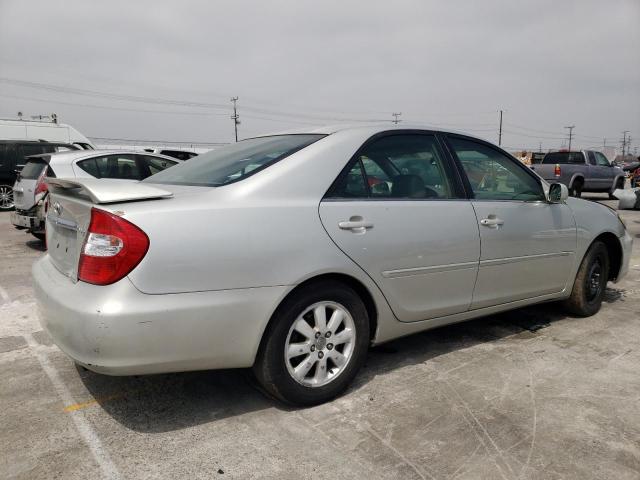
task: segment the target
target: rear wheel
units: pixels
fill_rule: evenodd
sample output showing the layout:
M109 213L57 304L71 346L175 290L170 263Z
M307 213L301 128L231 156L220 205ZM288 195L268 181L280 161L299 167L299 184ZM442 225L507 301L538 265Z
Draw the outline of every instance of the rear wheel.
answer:
M571 295L564 303L565 308L571 313L578 316L584 317L593 315L600 310L605 291L609 273L609 259L606 245L602 242L596 241L590 247L583 259L574 281L574 283Z
M14 207L13 188L9 185L0 184L0 211L9 210L13 209Z
M583 184L582 180L575 180L573 184L569 190L569 195L578 198L580 198L582 193Z
M334 398L347 388L365 360L369 342L369 321L366 308L358 295L348 286L340 283L324 282L305 287L284 302L278 309L272 323L267 331L253 369L257 379L267 393L286 403L297 405L315 405Z

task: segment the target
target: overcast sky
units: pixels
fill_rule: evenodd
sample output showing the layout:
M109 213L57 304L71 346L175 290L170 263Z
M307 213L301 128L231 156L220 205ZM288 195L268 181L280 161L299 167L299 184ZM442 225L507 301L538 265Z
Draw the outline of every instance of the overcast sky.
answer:
M233 139L230 96L239 96L240 138L287 128L344 121L391 120L393 112L402 112L402 120L462 130L497 142L498 110L505 109L503 146L553 149L562 146L568 125L575 125L576 143L582 147L618 143L624 130L631 130L634 146L640 145L640 0L434 1L217 1L68 1L0 0L0 118L54 112L90 137L206 142L227 142Z

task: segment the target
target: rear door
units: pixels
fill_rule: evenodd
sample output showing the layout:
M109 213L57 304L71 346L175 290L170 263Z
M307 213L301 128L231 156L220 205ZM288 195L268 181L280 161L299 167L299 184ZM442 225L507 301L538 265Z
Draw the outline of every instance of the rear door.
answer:
M576 243L576 228L571 210L564 204L551 204L547 202L539 179L516 160L489 144L462 136L448 135L448 142L468 179L468 187L473 193L472 202L480 232L481 252L478 275L471 308L476 309L558 292L565 288L574 259Z
M469 308L477 272L480 249L478 227L472 206L466 198L459 178L450 160L445 154L437 137L431 133L408 131L383 134L370 139L350 161L320 204L319 212L324 227L338 247L365 271L379 285L398 320L409 322L462 312Z

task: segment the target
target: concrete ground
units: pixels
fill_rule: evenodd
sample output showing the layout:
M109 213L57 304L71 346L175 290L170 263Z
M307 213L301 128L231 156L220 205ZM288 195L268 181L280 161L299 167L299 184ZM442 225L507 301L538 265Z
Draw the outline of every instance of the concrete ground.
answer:
M29 273L31 263L43 253L40 242L10 227L8 213L0 213L0 477L27 479L121 478L140 479L150 478L409 479L640 479L640 240L636 240L629 276L617 285L610 284L601 313L585 319L567 317L554 305L532 307L411 336L371 350L367 364L350 390L338 400L312 409L289 409L260 395L244 371L220 371L138 377L107 377L79 369L44 335L37 321ZM640 212L622 212L632 233L640 239Z

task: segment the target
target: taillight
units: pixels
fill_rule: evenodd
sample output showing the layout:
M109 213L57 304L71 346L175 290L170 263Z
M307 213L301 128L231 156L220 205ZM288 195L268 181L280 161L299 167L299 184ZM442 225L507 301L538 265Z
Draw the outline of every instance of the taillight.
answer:
M89 228L81 252L78 273L78 279L89 283L100 285L106 285L116 282L124 277L135 268L147 253L149 245L148 236L138 227L126 220L103 210L92 208Z
M556 177L560 177L561 175L561 169L559 164L557 164L555 165L554 174Z
M45 180L47 169L45 168L38 178L37 181L35 191L35 195L37 195L40 193L47 192L48 190L47 185L45 182Z

